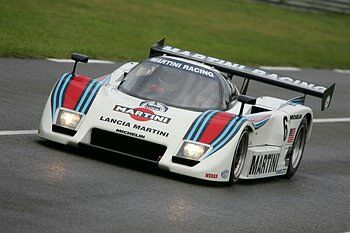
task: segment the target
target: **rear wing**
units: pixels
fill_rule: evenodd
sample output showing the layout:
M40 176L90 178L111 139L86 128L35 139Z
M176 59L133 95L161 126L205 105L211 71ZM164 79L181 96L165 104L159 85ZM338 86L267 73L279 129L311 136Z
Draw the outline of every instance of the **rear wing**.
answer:
M268 72L260 69L254 68L224 60L215 58L170 46L164 44L166 39L163 39L153 44L150 50L150 57L167 55L184 58L206 64L213 67L221 72L226 73L231 77L234 75L245 78L242 88L241 93L245 95L249 84L249 80L252 80L265 83L295 91L320 98L322 99L321 106L322 111L330 106L335 86L335 83L327 87L307 82L302 80L280 75L278 74Z

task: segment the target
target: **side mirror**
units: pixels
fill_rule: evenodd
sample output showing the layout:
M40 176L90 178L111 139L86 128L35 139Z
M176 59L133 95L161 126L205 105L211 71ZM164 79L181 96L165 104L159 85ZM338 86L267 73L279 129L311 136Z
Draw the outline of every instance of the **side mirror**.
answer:
M244 95L240 94L242 95L239 95L238 100L239 101L242 103L241 106L240 110L239 115L242 115L243 114L244 104L246 104L255 105L256 103L256 98L250 96Z
M124 72L123 77L122 77L120 82L117 88L118 90L120 86L126 81L125 78L128 73L126 72Z
M76 53L72 53L71 55L71 59L77 62L79 62L88 63L89 57L85 55Z
M254 105L256 104L256 98L254 97L249 96L245 95L241 95L243 94L239 95L238 100L239 101L245 104L249 104Z
M88 56L76 53L72 53L71 55L71 59L75 61L75 62L72 72L73 76L75 73L76 67L78 62L80 62L87 63L89 59L89 57Z

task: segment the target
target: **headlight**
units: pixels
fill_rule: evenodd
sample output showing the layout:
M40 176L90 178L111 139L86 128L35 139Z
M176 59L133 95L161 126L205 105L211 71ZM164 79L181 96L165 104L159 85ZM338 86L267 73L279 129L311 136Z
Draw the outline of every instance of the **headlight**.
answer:
M201 144L190 142L184 142L184 143L179 151L177 156L182 157L189 158L187 159L197 160L201 158L206 152L209 148L208 146Z
M69 111L61 109L58 114L56 124L64 127L72 129L76 129L82 117L82 115L76 112Z

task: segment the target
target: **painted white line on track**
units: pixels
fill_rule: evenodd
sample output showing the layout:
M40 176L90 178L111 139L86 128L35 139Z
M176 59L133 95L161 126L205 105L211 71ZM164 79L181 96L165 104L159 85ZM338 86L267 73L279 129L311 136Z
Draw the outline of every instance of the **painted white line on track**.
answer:
M350 122L350 118L325 118L323 119L314 119L314 123L329 123L344 122Z
M110 61L101 60L89 59L88 63L103 64L114 64L114 62ZM70 59L60 59L48 58L47 60L60 63L74 63L74 61Z
M11 131L0 131L0 136L15 135L24 135L37 134L38 131L36 130L15 130Z
M28 135L37 134L38 130L14 130L10 131L10 130L8 131L0 131L0 136L17 135ZM329 123L346 122L350 122L350 118L325 118L323 119L314 119L313 123Z
M292 67L280 67L264 66L260 66L259 68L267 70L272 70L287 71L298 71L302 70L300 68Z
M350 74L350 70L349 70L336 69L332 70L338 73Z

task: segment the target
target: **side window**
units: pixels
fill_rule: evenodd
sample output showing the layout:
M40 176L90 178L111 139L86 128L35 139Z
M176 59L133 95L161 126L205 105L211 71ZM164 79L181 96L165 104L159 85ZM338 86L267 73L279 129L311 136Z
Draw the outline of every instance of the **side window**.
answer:
M238 93L237 89L232 82L232 81L227 79L226 81L228 86L229 94L229 101L231 105L233 105L235 101L236 101L238 97Z
M231 80L224 78L226 79L221 80L223 84L224 88L223 89L223 109L228 109L232 107L235 103L238 97L238 92Z

